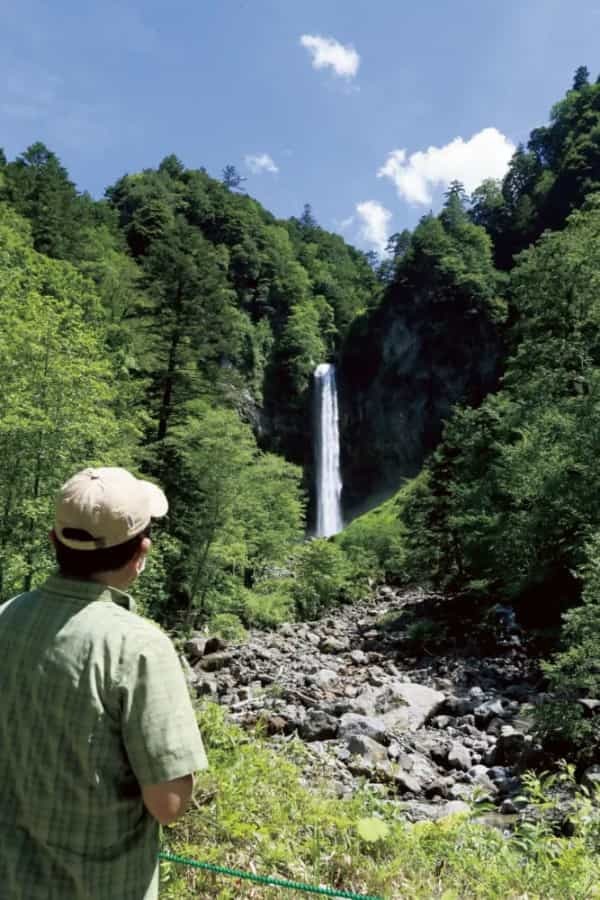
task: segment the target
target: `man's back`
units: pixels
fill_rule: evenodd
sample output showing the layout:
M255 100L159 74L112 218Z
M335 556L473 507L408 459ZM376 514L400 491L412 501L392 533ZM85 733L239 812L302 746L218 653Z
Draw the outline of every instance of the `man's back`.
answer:
M0 879L3 900L142 900L157 897L158 825L144 807L140 785L159 783L185 775L205 765L199 735L190 733L190 711L186 685L170 641L159 629L130 611L128 595L92 581L81 581L52 576L43 587L13 599L0 608Z

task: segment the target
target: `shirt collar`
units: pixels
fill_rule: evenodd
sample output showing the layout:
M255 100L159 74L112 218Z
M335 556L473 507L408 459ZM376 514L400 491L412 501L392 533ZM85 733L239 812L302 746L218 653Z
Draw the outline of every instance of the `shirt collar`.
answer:
M91 580L76 579L63 576L59 574L54 574L49 577L40 589L44 592L52 595L70 599L85 603L99 600L104 601L110 601L135 613L135 602L130 595L116 588Z

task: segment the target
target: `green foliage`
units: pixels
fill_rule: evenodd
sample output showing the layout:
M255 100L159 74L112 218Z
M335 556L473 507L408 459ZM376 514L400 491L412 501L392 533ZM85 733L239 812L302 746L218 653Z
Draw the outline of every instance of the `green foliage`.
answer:
M600 533L595 533L586 546L586 560L581 573L584 587L581 605L570 610L564 615L563 638L563 648L544 668L554 695L552 702L540 709L540 730L545 738L555 740L568 740L576 749L577 755L582 759L594 760L600 749L600 735L597 724L593 718L585 717L583 707L576 702L580 698L600 698Z
M243 641L247 633L239 617L231 613L216 613L210 619L208 623L208 630L210 634L219 636L227 640L238 642Z
M458 410L447 425L443 442L431 461L425 488L416 493L406 512L406 520L418 525L408 538L415 551L410 562L439 583L463 589L484 584L500 597L522 598L532 606L523 612L534 618L536 600L550 589L542 613L555 615L576 597L576 582L572 573L581 564L585 537L600 525L596 461L598 453L598 417L600 310L598 303L597 274L600 263L600 211L593 207L574 215L564 233L546 235L536 247L523 254L511 277L511 297L516 320L511 335L513 349L500 393L487 399L479 409Z
M191 401L187 407L187 417L181 424L172 427L169 437L163 442L165 475L164 481L172 500L172 532L179 542L182 551L175 567L178 590L190 613L197 609L204 616L216 608L222 608L229 595L236 613L244 578L261 572L269 565L277 562L289 547L301 538L303 507L297 470L282 460L260 453L249 426L242 423L235 411L207 405L201 401ZM279 508L277 518L271 515L276 502Z
M287 621L293 621L296 617L296 611L294 607L293 588L294 583L291 575L279 577L267 577L257 582L253 589L245 592L243 600L243 613L245 620L256 627L268 629Z
M533 129L526 147L519 145L501 185L501 195L488 181L473 194L472 220L487 228L494 241L496 261L503 270L512 267L514 255L536 240L545 230L562 228L569 214L582 205L587 194L596 188L600 172L600 83L590 84L587 69L583 65L576 70L572 87L551 111L549 125Z
M355 580L357 574L345 553L335 542L324 539L314 539L302 546L298 552L296 562L296 579L293 589L293 597L297 614L304 619L315 619L342 601L356 599L360 593L361 584Z
M406 577L406 526L401 516L411 489L405 486L392 498L370 512L363 515L351 522L336 539L338 543L356 570L376 580L401 582Z
M194 802L185 818L165 831L165 845L169 850L195 859L264 874L388 898L484 900L519 900L525 896L556 900L567 897L579 900L596 896L600 875L597 821L585 796L578 799L573 815L576 830L572 837L559 839L546 826L522 827L506 838L499 830L477 824L465 815L409 826L399 803L391 803L365 790L344 801L334 797L329 782L312 781L310 789L304 785L298 765L304 751L296 741L280 752L269 749L257 735L247 734L227 722L221 709L210 704L203 708L199 720L208 750L210 769L197 779ZM256 888L237 881L165 863L161 868L161 896L174 900L205 896L228 900L256 896ZM552 807L551 784L531 778L528 783L531 800L546 810ZM291 892L270 888L271 896L284 900Z
M99 302L92 283L80 275L70 264L49 259L32 250L23 222L3 205L0 212L0 376L3 385L0 403L0 595L4 598L49 570L50 558L46 537L52 518L52 502L55 491L73 471L90 463L129 462L129 441L136 428L134 420L122 426L110 407L115 397L115 382L104 349L105 334Z

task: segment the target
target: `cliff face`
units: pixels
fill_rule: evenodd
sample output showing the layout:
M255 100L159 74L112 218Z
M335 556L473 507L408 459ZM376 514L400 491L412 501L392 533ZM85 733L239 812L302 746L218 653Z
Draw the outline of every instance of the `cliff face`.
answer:
M414 476L441 437L443 423L456 403L478 404L497 385L502 354L498 331L482 311L467 304L449 304L427 297L401 301L397 294L391 294L376 312L357 321L343 349L340 367L340 398L344 512L348 519L380 502L396 490L405 478Z

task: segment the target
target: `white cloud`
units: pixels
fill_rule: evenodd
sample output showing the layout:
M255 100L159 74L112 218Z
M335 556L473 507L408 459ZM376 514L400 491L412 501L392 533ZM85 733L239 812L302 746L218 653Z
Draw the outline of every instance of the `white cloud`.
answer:
M388 177L393 181L400 196L411 203L426 205L432 202L432 191L435 187L446 186L453 180L461 181L469 194L487 178L501 178L505 173L515 148L508 138L495 128L490 127L482 130L466 141L458 137L442 147L431 146L425 151L419 151L408 156L405 149L396 150L390 153L385 163L378 172L378 177Z
M392 217L392 213L382 205L375 201L365 201L356 205L356 211L361 221L360 238L366 242L372 244L382 255L385 251L389 234L389 224Z
M279 169L270 155L266 153L264 153L257 155L245 155L245 163L249 170L254 174L261 174L265 172L275 174L279 172Z
M313 68L318 69L330 67L336 76L349 79L356 76L360 63L360 56L352 45L345 46L333 38L305 34L301 36L300 41L301 45L308 50L312 57Z

